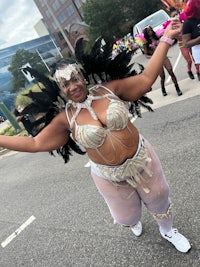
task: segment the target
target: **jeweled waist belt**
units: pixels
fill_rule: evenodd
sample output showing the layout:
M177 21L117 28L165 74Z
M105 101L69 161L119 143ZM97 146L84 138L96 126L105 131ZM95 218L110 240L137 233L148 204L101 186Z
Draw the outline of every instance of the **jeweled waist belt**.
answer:
M136 188L138 183L140 185L142 177L141 174L144 170L150 177L152 176L152 172L148 169L147 164L147 163L151 161L151 159L148 155L147 149L145 147L145 143L144 139L141 135L139 145L137 151L133 157L129 159L128 159L122 164L118 166L109 166L97 164L91 161L91 166L92 170L98 174L103 178L114 182L120 182L125 181L135 188ZM144 188L144 190L147 194L149 192L149 188Z

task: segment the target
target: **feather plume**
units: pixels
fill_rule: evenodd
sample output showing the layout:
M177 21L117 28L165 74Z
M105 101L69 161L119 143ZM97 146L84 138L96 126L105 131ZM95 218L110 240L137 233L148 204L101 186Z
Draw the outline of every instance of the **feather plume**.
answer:
M26 72L29 72L32 77L33 77L39 82L43 84L44 88L41 89L41 92L34 92L30 90L25 96L30 97L33 102L24 108L22 112L18 115L30 114L34 114L36 115L40 113L44 114L40 119L34 122L35 126L41 123L44 123L43 127L35 134L37 135L41 130L41 129L48 125L51 121L65 106L66 102L64 98L59 94L60 90L56 82L52 79L40 73L36 70L29 67L22 69ZM72 156L72 151L82 155L86 153L78 145L70 136L68 142L63 146L56 150L57 154L63 157L65 164L69 161L71 154ZM53 151L48 152L52 155L54 155Z
M96 41L92 48L90 52L86 52L86 41L80 39L77 43L75 50L75 55L78 62L82 65L85 72L85 76L89 84L93 84L99 82L109 81L111 80L120 79L139 74L144 70L144 66L141 64L132 61L132 57L135 51L127 51L125 50L120 53L114 58L112 58L112 50L113 44L104 41L103 37L99 37ZM133 102L129 111L135 116L141 117L140 106L146 109L149 111L153 111L151 107L147 104L152 104L152 100L147 97L142 97L138 100Z
M164 5L166 9L166 10L170 11L170 8L173 7L180 11L184 10L184 9L186 5L188 0L161 0L161 1Z

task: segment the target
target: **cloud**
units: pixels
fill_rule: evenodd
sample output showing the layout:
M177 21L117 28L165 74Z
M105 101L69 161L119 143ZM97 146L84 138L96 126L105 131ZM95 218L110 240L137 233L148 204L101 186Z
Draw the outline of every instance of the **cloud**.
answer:
M0 43L0 49L13 45L34 39L39 37L38 36L34 28L34 26L42 17L33 0L14 0L10 1L6 0L0 0L0 11L1 17L0 21L1 25L0 30L0 34L1 38Z
M6 41L2 39L0 39L0 45L2 45L6 43Z

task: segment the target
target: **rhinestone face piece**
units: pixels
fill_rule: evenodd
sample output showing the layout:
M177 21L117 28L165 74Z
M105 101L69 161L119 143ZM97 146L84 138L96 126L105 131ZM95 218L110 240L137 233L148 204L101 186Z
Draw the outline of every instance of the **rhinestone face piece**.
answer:
M76 64L71 64L67 65L65 68L58 70L56 70L55 75L56 80L59 82L60 82L62 78L66 79L68 81L71 79L72 73L76 75L79 73L77 72L79 72Z

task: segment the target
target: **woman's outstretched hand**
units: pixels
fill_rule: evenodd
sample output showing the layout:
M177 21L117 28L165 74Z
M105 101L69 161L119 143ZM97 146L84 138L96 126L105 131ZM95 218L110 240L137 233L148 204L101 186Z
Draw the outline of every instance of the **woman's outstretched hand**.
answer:
M173 20L167 27L164 32L163 36L173 39L177 37L182 31L182 23L178 20Z

